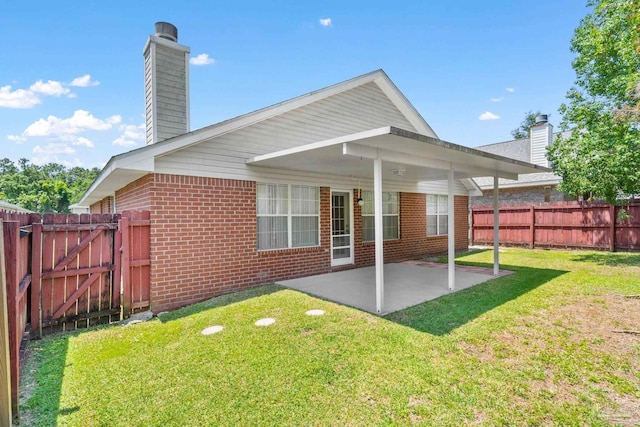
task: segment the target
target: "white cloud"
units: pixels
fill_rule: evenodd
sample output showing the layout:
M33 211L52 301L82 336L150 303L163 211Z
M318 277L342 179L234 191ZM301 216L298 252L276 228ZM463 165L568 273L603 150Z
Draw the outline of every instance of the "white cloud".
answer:
M498 97L496 98L491 98L490 101L493 102L500 102L504 100L504 97Z
M0 87L0 107L23 109L31 108L36 105L42 103L38 96L31 91L22 89L18 89L12 92L10 85Z
M83 110L76 110L71 118L61 119L52 115L48 116L47 119L40 119L29 126L22 134L23 137L54 136L62 137L66 135L75 135L89 130L102 131L111 129L113 125L121 122L121 116L115 115L102 120L95 117L87 111Z
M95 80L91 80L91 76L92 75L88 74L83 75L83 76L75 78L71 81L70 86L81 87L83 87L96 86L100 84L100 82Z
M478 119L482 121L487 120L496 120L500 118L499 116L495 114L488 111L483 112L478 118Z
M112 142L113 145L124 146L131 146L136 145L144 141L145 137L145 125L144 123L137 126L133 125L122 125L118 128L122 131L122 134Z
M50 143L42 147L38 145L33 149L34 156L31 159L32 163L39 165L41 165L52 162L61 164L69 168L78 166L83 167L83 162L77 157L70 160L60 157L60 155L67 156L74 154L77 150L64 143Z
M88 139L84 137L74 137L71 141L72 145L75 146L81 146L89 148L94 148L95 144L91 141Z
M26 141L26 138L20 135L7 135L7 139L10 141L18 143L18 144Z
M192 65L207 65L212 64L216 61L214 59L209 57L209 55L205 53L202 53L194 57L190 58L189 63Z
M331 27L332 25L332 19L330 18L323 18L319 19L319 22L322 27Z
M506 90L506 91L511 93L515 92L515 89L511 87L507 87Z
M59 81L48 80L46 83L41 80L39 80L29 87L31 91L37 93L41 93L45 95L54 96L58 97L62 95L68 95L72 92L68 88L64 87Z
M74 154L76 150L72 147L65 143L50 143L44 146L36 145L33 149L34 155L31 160L34 164L40 165L53 162L65 164L69 162L60 161L58 155L67 155Z

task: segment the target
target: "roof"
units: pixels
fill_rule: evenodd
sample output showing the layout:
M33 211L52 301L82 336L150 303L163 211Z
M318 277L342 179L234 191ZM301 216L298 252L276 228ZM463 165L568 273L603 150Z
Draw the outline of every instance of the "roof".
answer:
M373 168L370 158L384 160L383 177L392 177L409 182L436 181L447 179L449 170L453 168L455 180L490 174L509 179L517 179L519 174L548 172L548 168L493 154L451 143L406 130L390 126L380 128L258 156L246 161L251 165L290 170L309 171L344 176L354 175L363 178L373 178Z
M20 212L31 213L34 211L31 211L20 206L1 200L0 201L0 210L2 210L12 212Z
M530 162L530 139L528 138L514 140L501 142L476 147L478 150L511 158L526 162Z
M384 71L380 69L322 89L258 110L159 142L126 152L112 157L78 203L82 205L90 205L112 194L117 190L143 176L154 171L155 158L180 150L218 136L249 126L303 106L374 81L407 119L416 130L422 134L432 137L437 138L435 132L389 78Z
M476 147L478 150L511 158L526 162L530 162L531 154L530 138L524 138L520 139L489 144ZM558 185L562 178L550 172L545 173L523 174L516 180L511 180L499 179L499 188L512 188L536 186ZM474 178L474 180L481 189L493 189L493 177ZM564 132L557 132L552 135L556 138L561 134L564 138L571 134L569 130Z

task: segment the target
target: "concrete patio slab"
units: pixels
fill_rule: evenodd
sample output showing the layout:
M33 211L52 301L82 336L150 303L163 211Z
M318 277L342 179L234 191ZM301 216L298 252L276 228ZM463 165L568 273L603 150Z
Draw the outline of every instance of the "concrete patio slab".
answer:
M448 269L429 265L429 263L417 263L409 261L405 263L390 263L384 265L385 288L384 297L383 315L391 313L450 293L447 288L448 278ZM372 266L277 282L282 286L300 291L332 301L373 313L376 313L375 288L375 267ZM464 267L456 266L456 291L468 288L493 278L489 269L481 269L477 268L473 271L469 271Z

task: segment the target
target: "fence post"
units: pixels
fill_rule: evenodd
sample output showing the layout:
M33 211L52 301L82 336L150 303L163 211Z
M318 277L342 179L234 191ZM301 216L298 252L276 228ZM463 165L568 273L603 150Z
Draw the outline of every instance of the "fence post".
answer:
M609 208L610 216L610 250L611 252L615 252L615 226L616 220L615 209L615 205L611 205Z
M31 292L31 315L30 319L31 327L31 333L35 336L42 338L42 325L41 316L42 312L41 303L41 292L42 286L41 282L42 258L42 223L32 223L32 262L31 271L32 275Z
M470 231L470 237L471 243L473 246L475 238L474 221L474 214L473 205L470 209L470 226L471 224Z
M18 303L17 299L19 282L18 275L18 259L19 253L18 249L20 229L20 222L9 221L4 223L4 243L7 311L9 332L8 342L11 377L11 407L14 420L19 421L18 404L19 369L20 327L20 322L18 316Z
M122 240L121 219L117 220L118 227L114 233L114 242L113 261L114 265L113 278L113 302L112 300L113 307L121 307L122 305L121 299L122 287L122 249Z
M9 426L12 422L11 387L11 374L10 363L9 340L8 301L7 294L5 264L4 235L4 226L3 219L0 217L0 388L0 424Z
M122 257L121 264L122 278L121 282L122 290L122 296L121 300L123 316L124 320L129 317L131 310L131 292L130 269L130 258L129 235L129 222L127 217L123 216L119 222L119 228L122 232L121 241L121 251L120 256Z
M530 207L530 249L534 249L535 245L535 208L533 204Z

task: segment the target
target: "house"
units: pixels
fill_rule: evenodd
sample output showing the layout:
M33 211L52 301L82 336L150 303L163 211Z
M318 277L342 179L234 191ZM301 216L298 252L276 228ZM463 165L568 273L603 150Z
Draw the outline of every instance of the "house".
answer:
M0 201L0 211L11 212L20 212L29 213L33 211L31 211L20 206L1 200Z
M530 137L521 139L485 145L476 147L479 150L539 165L545 167L550 167L546 154L547 147L560 135L567 137L569 132L553 133L553 126L548 121L548 115L543 114L536 116L536 123L530 128ZM541 173L523 174L516 180L499 179L500 204L516 204L567 201L573 199L557 190L557 185L561 182L561 178L551 172L539 172ZM481 190L483 195L473 196L469 199L471 206L492 205L493 180L490 176L473 179Z
M515 179L519 173L539 172L547 169L439 140L434 131L381 69L244 115L193 131L189 130L188 47L178 43L177 29L169 23L156 23L156 32L144 46L147 146L112 157L78 204L91 207L91 212L121 212L127 210L149 210L151 215L151 309L157 312L196 302L216 295L274 281L375 264L377 312L383 311L384 262L449 252L449 289L455 287L454 251L468 247L468 195L479 190L470 178L487 175Z

